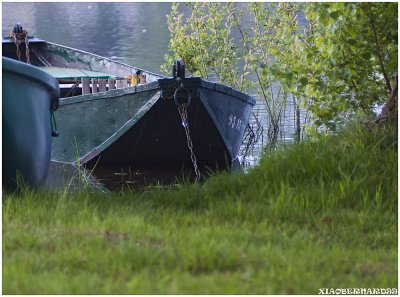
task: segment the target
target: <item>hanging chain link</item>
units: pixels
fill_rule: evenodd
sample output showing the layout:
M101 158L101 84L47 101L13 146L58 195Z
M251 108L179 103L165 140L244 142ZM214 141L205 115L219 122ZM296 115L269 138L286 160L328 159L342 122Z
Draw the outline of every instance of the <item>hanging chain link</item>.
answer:
M186 134L187 140L187 144L191 154L191 160L195 171L196 177L195 181L197 182L199 181L201 177L201 173L198 167L197 162L196 155L194 154L193 145L190 134L188 120L188 115L187 110L188 104L184 103L180 105L182 106L178 106L178 110L182 120L182 124L184 128Z
M188 115L187 109L191 101L191 96L189 91L185 88L184 88L182 82L178 88L177 88L175 92L174 97L175 102L178 107L178 112L179 112L186 135L188 148L189 148L191 156L191 160L195 171L196 177L195 181L198 182L201 178L201 173L198 167L197 160L196 156L194 152L192 140L190 134L189 126ZM182 103L178 102L178 98L177 95L180 90L184 90L186 91L188 95L187 102Z
M21 40L24 40L26 48L26 54L27 64L31 64L30 59L30 52L29 47L28 32L25 30L23 30L22 33L18 33L13 31L10 33L10 37L12 37L16 46L17 51L16 49L17 56L19 61L21 61L21 55L20 48Z
M30 59L30 52L29 45L28 34L26 31L25 40L26 50L26 54L27 64L31 64Z
M19 46L20 46L20 39L19 41L16 35L16 33L12 32L10 34L11 36L14 40L14 42L16 46L17 52L16 50L17 56L19 61L21 61L21 54Z

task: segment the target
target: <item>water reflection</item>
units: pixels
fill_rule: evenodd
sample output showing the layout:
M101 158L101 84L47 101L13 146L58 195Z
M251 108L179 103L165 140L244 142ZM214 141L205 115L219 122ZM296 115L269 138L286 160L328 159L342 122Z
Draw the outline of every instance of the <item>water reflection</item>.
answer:
M168 48L169 32L166 23L166 16L170 11L171 3L132 2L112 2L106 3L86 2L71 2L19 3L2 3L3 12L2 31L3 36L7 35L15 23L20 22L30 34L49 41L91 52L108 57L158 73Z

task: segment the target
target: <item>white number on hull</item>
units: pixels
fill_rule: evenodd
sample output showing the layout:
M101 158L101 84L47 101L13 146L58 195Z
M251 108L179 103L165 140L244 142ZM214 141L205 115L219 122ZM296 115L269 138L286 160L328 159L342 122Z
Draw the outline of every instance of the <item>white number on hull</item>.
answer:
M228 122L228 126L229 126L233 129L240 131L241 125L242 127L242 123L241 119L238 118L234 115L230 114L229 117Z

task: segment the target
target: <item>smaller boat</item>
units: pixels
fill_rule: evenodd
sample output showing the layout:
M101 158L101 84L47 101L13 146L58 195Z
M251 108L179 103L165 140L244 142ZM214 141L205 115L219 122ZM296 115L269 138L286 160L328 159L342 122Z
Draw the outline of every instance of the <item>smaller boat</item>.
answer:
M11 59L2 57L2 137L2 159L3 163L2 172L3 189L7 191L14 191L20 186L28 186L32 188L38 188L44 185L48 171L51 153L51 137L57 135L56 131L52 130L52 113L58 108L59 96L59 85L57 80L47 73L34 66Z

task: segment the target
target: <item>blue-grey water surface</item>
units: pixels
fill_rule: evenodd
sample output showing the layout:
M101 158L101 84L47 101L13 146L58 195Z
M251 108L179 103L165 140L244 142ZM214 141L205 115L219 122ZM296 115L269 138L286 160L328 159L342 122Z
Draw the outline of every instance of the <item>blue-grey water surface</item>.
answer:
M135 2L72 2L68 3L62 2L51 2L31 3L18 2L14 3L2 3L3 12L2 19L2 35L6 37L17 21L32 35L45 40L90 52L103 56L108 57L158 73L168 47L169 33L166 23L166 16L170 11L171 3Z

